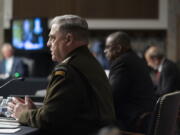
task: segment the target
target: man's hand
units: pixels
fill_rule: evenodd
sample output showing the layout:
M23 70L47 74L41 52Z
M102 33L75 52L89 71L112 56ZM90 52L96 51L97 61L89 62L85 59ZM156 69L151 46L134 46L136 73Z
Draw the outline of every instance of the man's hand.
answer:
M8 103L8 112L9 110L12 114L11 116L15 118L15 119L19 119L20 116L22 112L25 112L29 110L30 109L35 109L36 107L34 103L32 101L28 96L25 96L25 100L21 98L15 97L13 97L11 102Z

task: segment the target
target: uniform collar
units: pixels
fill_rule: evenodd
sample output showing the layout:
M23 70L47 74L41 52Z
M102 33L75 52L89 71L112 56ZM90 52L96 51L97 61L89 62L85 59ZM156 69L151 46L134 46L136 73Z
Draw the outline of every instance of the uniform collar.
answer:
M66 58L70 57L71 56L75 55L80 52L82 53L86 51L87 50L87 46L86 45L82 45L84 46L81 46L75 49L71 52L68 54Z
M87 49L88 51L87 46L83 45L83 46L77 48L68 54L67 57L60 63L68 63L72 58L78 54L80 53L78 52L82 53L87 51Z
M70 56L68 57L61 62L62 63L64 64L69 62L69 60L73 57Z

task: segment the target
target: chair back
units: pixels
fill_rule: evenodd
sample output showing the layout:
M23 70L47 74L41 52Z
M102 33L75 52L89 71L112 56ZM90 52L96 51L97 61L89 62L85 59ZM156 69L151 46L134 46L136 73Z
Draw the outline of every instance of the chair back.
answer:
M175 135L176 129L176 125L177 119L180 103L180 91L176 91L174 92L170 92L172 93L165 94L159 98L156 104L152 117L148 133L147 135Z
M34 74L34 60L29 58L21 57L23 58L21 58L24 64L25 72L25 77L32 77Z

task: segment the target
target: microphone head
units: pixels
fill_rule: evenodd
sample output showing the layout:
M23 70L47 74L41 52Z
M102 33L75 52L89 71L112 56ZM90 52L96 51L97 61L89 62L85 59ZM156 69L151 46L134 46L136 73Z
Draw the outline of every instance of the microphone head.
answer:
M16 77L15 75L15 77L7 81L7 82L0 86L0 89L4 87L10 83L14 81L24 81L24 77L20 76Z
M15 78L18 78L22 76L20 73L16 72L14 75Z
M20 73L16 72L14 75L14 79L21 80L19 81L24 81L25 79L26 78L22 77Z

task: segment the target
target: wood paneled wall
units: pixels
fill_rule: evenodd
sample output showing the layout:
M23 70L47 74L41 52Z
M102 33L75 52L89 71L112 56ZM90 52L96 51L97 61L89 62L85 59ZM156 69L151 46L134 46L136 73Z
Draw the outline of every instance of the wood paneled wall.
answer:
M26 17L35 17L33 16L47 17L51 18L57 15L66 14L75 14L88 18L104 18L117 19L115 18L122 19L157 19L158 17L158 0L14 0L13 5L13 17L19 18Z

